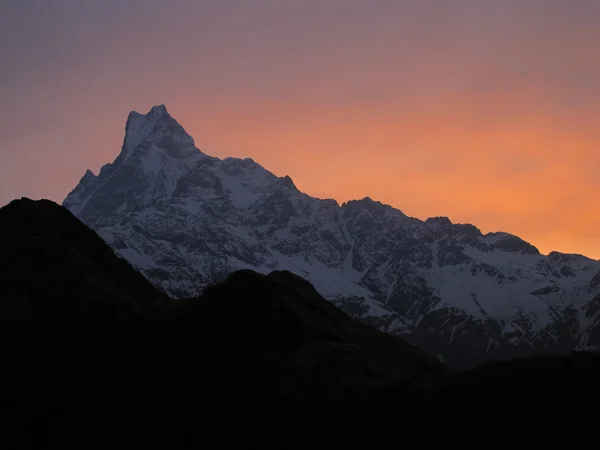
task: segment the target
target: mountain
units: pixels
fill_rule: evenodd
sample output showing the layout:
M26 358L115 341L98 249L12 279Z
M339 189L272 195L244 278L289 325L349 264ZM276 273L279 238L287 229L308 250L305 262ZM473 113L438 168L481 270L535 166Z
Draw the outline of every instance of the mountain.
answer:
M546 355L501 362L489 362L475 369L466 371L451 377L438 388L426 393L415 409L421 414L417 421L429 425L415 428L423 430L415 448L434 448L489 449L524 448L533 449L556 448L589 449L598 447L600 440L596 432L595 416L583 412L600 400L600 387L595 379L600 375L600 359L598 355L582 352L566 356ZM435 412L434 424L431 412Z
M600 345L600 262L583 256L558 253L542 255L535 247L510 233L482 233L472 224L454 224L446 217L436 217L421 221L370 198L339 204L334 200L313 198L301 192L289 177L277 177L251 159L220 159L206 155L196 148L193 140L161 104L146 114L130 113L121 153L95 175L88 170L76 188L66 197L63 205L96 231L108 244L172 298L198 295L210 282L221 280L235 270L250 269L263 273L286 269L311 281L320 293L354 317L381 330L406 339L456 368L471 367L483 361L538 354L597 349Z
M0 273L0 337L3 382L0 388L0 436L20 449L107 448L117 442L127 448L150 448L176 450L228 448L343 449L386 448L436 449L448 447L469 448L597 448L596 416L588 411L600 398L600 357L586 353L491 363L457 375L409 343L357 322L319 295L309 282L289 272L277 271L264 275L249 270L235 271L226 280L207 287L201 297L176 301L162 294L67 210L51 202L20 199L0 209L2 252Z
M104 318L96 312L104 310L110 311L108 319L113 321L115 316L125 319L137 316L140 311L151 308L165 300L166 296L158 291L126 261L116 258L113 250L92 230L80 222L66 209L48 200L34 201L25 198L14 201L0 209L0 229L2 256L0 260L0 285L2 289L2 300L0 304L0 319L7 321L46 321L50 318L60 326L70 320L85 321L87 327L97 326Z
M249 270L232 273L224 282L208 287L200 298L173 301L156 289L67 210L51 202L20 199L1 209L2 263L0 267L0 346L3 358L3 383L0 389L0 434L18 439L19 448L64 448L67 443L86 448L103 447L117 439L136 448L205 448L206 444L219 443L219 448L259 442L272 444L292 433L299 436L280 448L289 448L303 440L298 427L323 427L350 408L357 415L362 407L391 391L436 383L450 373L442 364L410 344L355 321L326 300L306 281L288 272L274 272L265 276ZM303 432L315 439L319 432Z

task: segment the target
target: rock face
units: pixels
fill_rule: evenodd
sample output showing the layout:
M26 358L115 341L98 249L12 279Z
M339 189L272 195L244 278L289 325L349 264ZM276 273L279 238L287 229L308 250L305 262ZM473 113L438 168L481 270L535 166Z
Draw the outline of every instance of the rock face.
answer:
M491 359L502 359L541 353L558 353L574 350L597 349L600 345L600 262L583 256L557 253L542 256L534 246L507 232L482 234L474 225L452 223L442 216L421 221L367 197L340 205L334 200L313 198L299 191L289 177L278 177L250 159L215 158L198 151L193 140L163 106L155 106L146 116L133 112L128 117L122 150L113 163L105 165L96 176L89 170L65 200L63 205L100 234L118 253L172 297L189 297L200 293L204 287L238 269L250 269L264 273L284 269L310 280L320 293L353 316L381 330L404 337L454 367L467 367Z

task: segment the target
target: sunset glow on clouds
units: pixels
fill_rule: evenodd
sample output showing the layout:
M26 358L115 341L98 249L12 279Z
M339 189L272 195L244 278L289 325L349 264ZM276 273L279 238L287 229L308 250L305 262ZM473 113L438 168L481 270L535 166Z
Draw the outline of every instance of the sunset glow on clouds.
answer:
M599 210L600 174L600 3L594 1L510 0L471 1L283 0L145 1L23 0L0 5L0 92L4 103L0 123L0 205L20 196L47 197L60 202L88 168L95 172L118 155L129 110L144 112L162 102L195 139L198 147L210 155L250 157L278 175L290 174L298 188L311 195L344 201L369 196L421 219L444 214L453 221L474 223L484 232L502 230L517 234L546 253L552 250L581 253L600 259Z

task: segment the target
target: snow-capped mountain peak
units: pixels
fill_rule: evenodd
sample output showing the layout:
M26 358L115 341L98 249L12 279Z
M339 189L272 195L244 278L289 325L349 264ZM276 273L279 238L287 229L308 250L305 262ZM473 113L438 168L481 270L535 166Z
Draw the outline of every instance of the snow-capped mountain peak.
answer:
M126 124L126 133L122 150L122 157L123 163L133 153L138 146L149 134L153 132L162 116L168 115L167 111L164 105L152 107L150 111L146 114L141 114L135 111L130 112Z
M196 148L193 139L175 119L170 116L164 105L154 106L146 115L133 111L129 114L126 125L126 132L121 151L113 163L104 165L96 178L89 169L75 189L63 203L75 213L101 220L117 210L124 212L150 204L155 201L171 197L176 189L178 181L200 161L208 157Z
M132 111L129 115L126 125L126 131L119 162L123 163L139 149L141 145L150 141L154 141L158 148L172 157L179 158L186 158L194 155L199 151L196 147L193 139L174 118L171 117L164 105L153 106L147 114L142 114ZM144 148L148 148L147 144Z
M104 165L97 176L88 171L63 204L86 223L94 228L112 247L154 283L174 297L197 295L205 286L235 270L248 268L263 272L286 269L308 279L325 296L352 315L384 331L403 336L455 366L468 365L495 358L521 356L542 351L563 351L600 346L600 261L555 253L545 257L532 245L509 233L483 233L471 224L454 224L446 217L434 217L423 221L409 217L393 207L367 197L339 205L336 201L313 198L299 191L290 177L278 177L251 159L209 157L198 150L192 139L163 106L156 106L146 114L130 113L122 150L113 163Z

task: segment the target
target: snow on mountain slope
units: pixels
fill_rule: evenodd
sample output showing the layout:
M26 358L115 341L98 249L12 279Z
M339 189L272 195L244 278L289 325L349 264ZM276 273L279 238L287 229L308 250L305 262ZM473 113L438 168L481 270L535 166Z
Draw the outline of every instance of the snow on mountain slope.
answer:
M352 315L383 330L403 336L459 368L489 359L600 346L600 262L582 256L555 253L545 256L527 242L507 233L482 234L474 225L454 224L442 216L422 221L407 216L393 208L367 198L339 205L336 201L313 198L299 191L289 177L278 177L250 159L213 158L197 150L192 139L161 104L145 115L132 112L128 117L122 150L113 163L105 165L96 177L89 169L63 204L92 228L155 284L174 297L195 296L203 287L235 270L249 268L265 273L274 270L289 270L310 280L322 294Z

